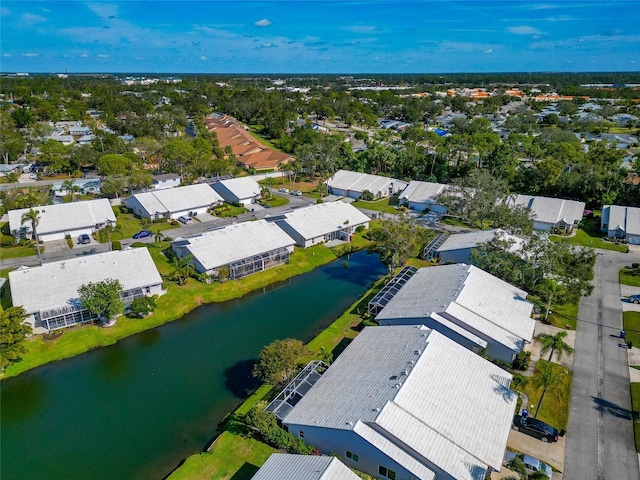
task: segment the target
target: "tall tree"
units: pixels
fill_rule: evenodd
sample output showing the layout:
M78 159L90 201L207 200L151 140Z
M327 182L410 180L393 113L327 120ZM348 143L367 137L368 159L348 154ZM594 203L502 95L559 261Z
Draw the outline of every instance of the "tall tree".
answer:
M570 355L573 351L573 348L564 342L567 335L566 331L562 330L554 335L543 333L539 334L534 338L542 344L540 354L542 356L549 352L549 356L548 361L551 362L554 353L556 354L556 358L559 362L564 354Z
M557 393L562 385L563 384L561 375L553 369L553 363L545 362L540 372L533 377L532 380L533 384L542 388L542 392L538 401L534 417L537 418L544 400L546 393L549 391Z
M0 316L0 372L5 370L10 365L21 360L22 356L26 351L24 344L26 336L32 334L32 327L24 322L27 315L25 309L21 306L15 306L5 309Z
M422 235L424 230L419 226L415 220L404 214L402 215L395 215L390 218L385 218L380 221L380 228L371 231L369 235L375 241L375 245L374 249L380 254L382 260L387 266L390 274L393 274L396 268L405 264L408 258L416 256L420 253Z
M259 359L253 370L253 376L259 378L267 383L275 385L289 380L295 372L298 362L306 352L306 350L302 342L298 340L289 338L275 341L268 345L261 351Z
M124 303L122 302L121 295L123 291L123 287L119 280L115 279L107 279L100 282L92 282L82 285L77 289L82 306L100 318L106 324L111 323L117 315L122 314L124 310Z
M39 245L39 241L37 231L37 227L40 218L39 214L40 212L32 208L23 214L21 219L22 225L26 222L30 222L32 230L32 237L35 241L36 250L40 266L42 264L42 259Z
M66 194L70 195L71 202L74 202L76 198L76 193L80 193L81 189L78 185L75 184L74 180L70 179L63 181L62 188L64 191L69 192Z

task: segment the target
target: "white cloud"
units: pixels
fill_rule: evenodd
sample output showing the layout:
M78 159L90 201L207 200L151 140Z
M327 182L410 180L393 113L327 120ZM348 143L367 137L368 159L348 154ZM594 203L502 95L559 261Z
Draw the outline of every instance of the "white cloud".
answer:
M260 46L263 48L274 48L278 46L271 42L265 42Z
M86 53L82 53L80 56L80 57L85 58L89 57L90 56Z
M488 49L484 51L485 54L489 54L493 52L493 49Z
M376 27L375 26L365 25L353 25L355 26L350 26L345 29L356 33L371 33L375 31Z
M111 56L107 54L98 54L97 57L100 58L108 58Z
M24 13L20 18L18 22L18 26L22 27L35 25L41 23L48 21L46 18L40 15L29 13Z
M207 60L207 57L203 55L201 57L200 55L200 60L205 61L203 60Z
M272 22L266 18L264 18L260 20L253 23L255 24L252 25L259 27L267 27L273 24L272 23Z
M508 27L509 32L514 34L527 35L539 35L544 33L534 27L528 26L517 26L515 27Z
M9 16L11 15L11 11L8 9L4 7L3 7L1 8L0 9L0 14L2 17Z
M26 57L36 57L39 55L36 53L24 53L22 54L21 55L21 56Z
M12 57L13 55L9 53L3 53L3 55L1 56L6 57Z
M87 3L87 7L95 14L100 17L105 18L116 16L118 12L118 6L113 4L91 3Z

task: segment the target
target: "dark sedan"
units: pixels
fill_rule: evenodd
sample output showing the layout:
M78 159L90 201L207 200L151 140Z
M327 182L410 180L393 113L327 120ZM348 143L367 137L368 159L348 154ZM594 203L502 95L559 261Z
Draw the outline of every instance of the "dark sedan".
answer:
M146 238L152 236L152 231L148 230L142 230L133 235L132 239L139 239Z
M521 431L521 432L539 439L544 442L556 442L559 437L559 433L557 429L542 421L529 417L525 419L520 415L515 415L513 420L512 429L516 431Z

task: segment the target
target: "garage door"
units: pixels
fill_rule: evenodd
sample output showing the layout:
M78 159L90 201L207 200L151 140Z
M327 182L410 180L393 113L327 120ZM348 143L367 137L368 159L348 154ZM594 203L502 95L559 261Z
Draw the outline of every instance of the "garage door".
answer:
M39 236L43 242L45 242L57 240L64 240L65 236L64 232L60 232L62 233L56 233L43 235L39 235Z
M640 235L628 235L627 238L627 240L629 244L640 245Z
M92 228L85 228L87 229L82 229L74 231L69 232L71 239L77 239L80 235L85 234L91 236L92 232Z

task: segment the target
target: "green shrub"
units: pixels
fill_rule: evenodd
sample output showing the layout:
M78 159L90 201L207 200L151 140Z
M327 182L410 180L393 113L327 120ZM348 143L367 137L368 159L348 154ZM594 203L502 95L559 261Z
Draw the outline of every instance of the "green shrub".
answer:
M117 251L122 250L122 245L120 241L117 240L113 240L115 241L112 241L112 250Z
M66 241L69 248L72 249L74 245L70 235L66 235L65 238Z
M157 295L151 297L147 296L139 297L133 300L130 306L130 311L131 315L138 318L142 318L150 314L154 311L156 307L156 303Z
M324 201L320 198L317 199L317 204L322 204L323 202Z
M360 226L356 227L356 233L360 233L365 230L365 229L364 225L358 225Z
M133 242L131 245L132 248L136 248L145 247L148 245L142 242Z
M156 224L161 223L167 223L168 221L168 219L163 217L155 219L154 219L152 223Z
M360 199L366 201L370 201L374 200L374 196L373 193L367 190L364 190L362 194Z

